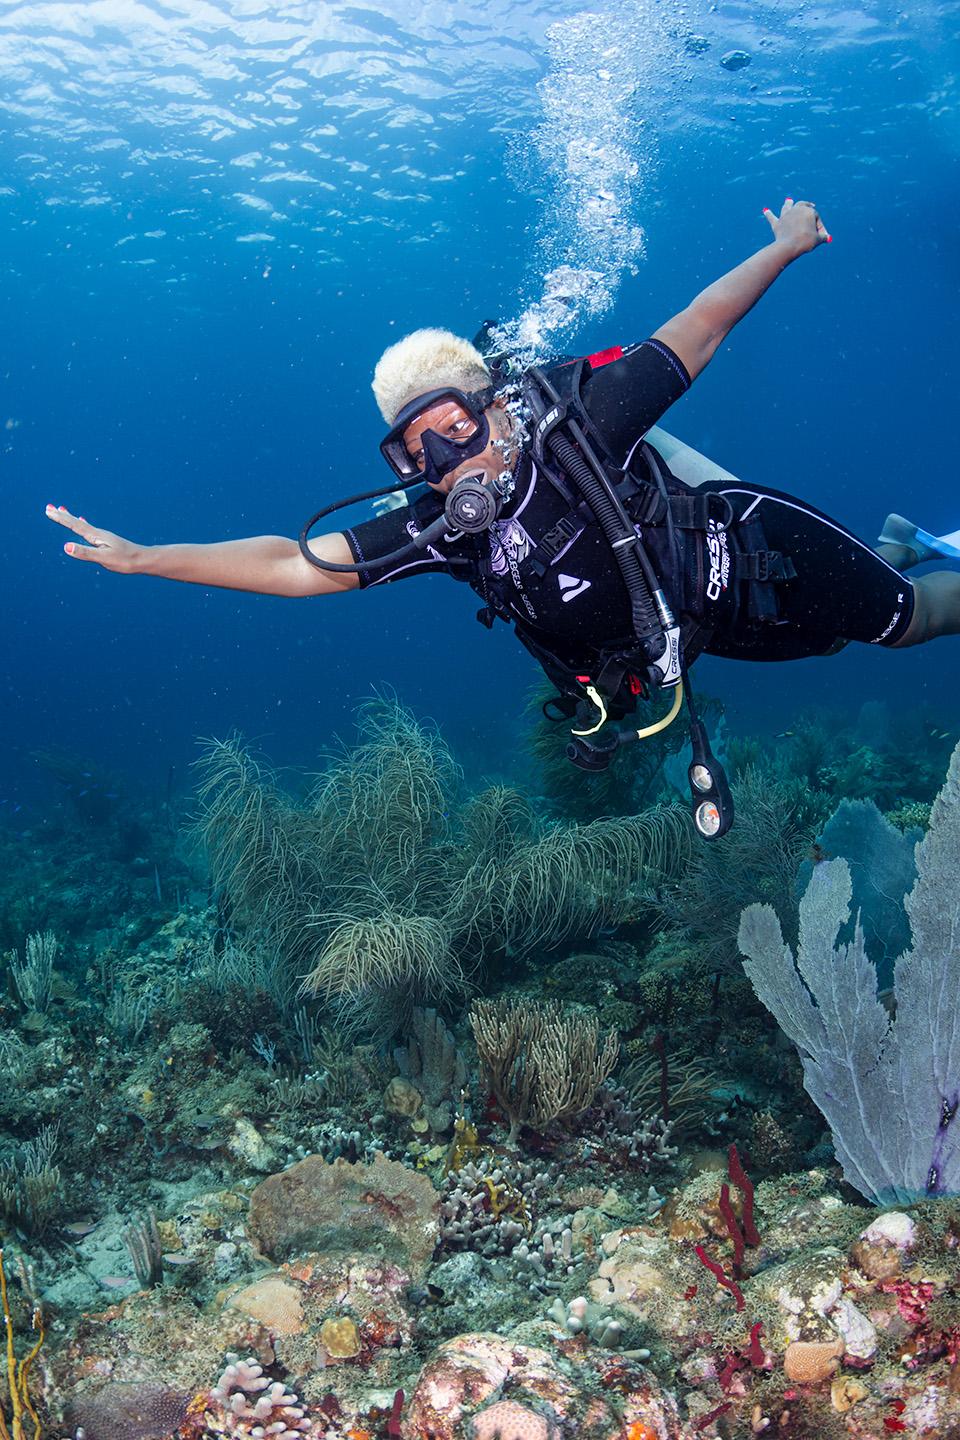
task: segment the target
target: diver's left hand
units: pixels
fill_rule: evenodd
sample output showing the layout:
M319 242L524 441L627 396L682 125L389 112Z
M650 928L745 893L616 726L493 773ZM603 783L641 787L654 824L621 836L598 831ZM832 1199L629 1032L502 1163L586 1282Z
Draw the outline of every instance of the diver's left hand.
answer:
M794 202L792 198L786 198L778 216L767 207L763 212L773 231L775 241L789 245L795 256L809 252L821 244L830 242L833 238L826 229L812 201L802 200Z

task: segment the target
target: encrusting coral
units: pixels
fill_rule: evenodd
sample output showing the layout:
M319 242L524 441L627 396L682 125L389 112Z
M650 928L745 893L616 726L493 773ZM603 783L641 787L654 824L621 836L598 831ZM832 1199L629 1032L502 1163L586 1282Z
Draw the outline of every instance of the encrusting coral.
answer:
M831 1342L815 1342L795 1341L787 1346L784 1356L784 1372L788 1379L797 1383L816 1384L832 1376L838 1368L844 1349L843 1339L839 1337Z
M560 1432L557 1426L546 1417L512 1400L501 1400L475 1415L472 1421L472 1440L558 1440Z

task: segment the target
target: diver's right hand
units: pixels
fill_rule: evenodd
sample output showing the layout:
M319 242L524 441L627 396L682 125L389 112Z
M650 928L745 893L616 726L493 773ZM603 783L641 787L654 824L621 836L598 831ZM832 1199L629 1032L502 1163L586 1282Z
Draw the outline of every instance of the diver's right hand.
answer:
M80 544L70 541L64 544L64 552L72 558L91 561L110 571L117 573L135 573L140 567L145 548L110 532L91 525L81 517L73 516L65 507L48 504L45 511L47 518L75 533L84 543Z

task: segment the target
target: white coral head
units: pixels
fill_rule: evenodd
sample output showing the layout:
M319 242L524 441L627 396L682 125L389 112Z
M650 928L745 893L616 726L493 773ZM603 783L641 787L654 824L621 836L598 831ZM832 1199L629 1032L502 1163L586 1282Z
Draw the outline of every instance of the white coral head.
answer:
M877 1245L889 1245L901 1250L911 1249L916 1241L917 1229L913 1218L904 1212L892 1211L879 1216L860 1234L860 1239L868 1244Z

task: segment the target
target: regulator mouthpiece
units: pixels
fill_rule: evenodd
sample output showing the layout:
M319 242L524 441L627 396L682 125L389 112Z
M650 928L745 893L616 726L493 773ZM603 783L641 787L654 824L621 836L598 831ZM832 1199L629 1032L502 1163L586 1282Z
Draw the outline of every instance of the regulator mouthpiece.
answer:
M502 498L499 490L477 478L465 477L454 485L446 499L444 510L445 518L451 527L468 534L475 534L488 530L498 516L502 505Z

